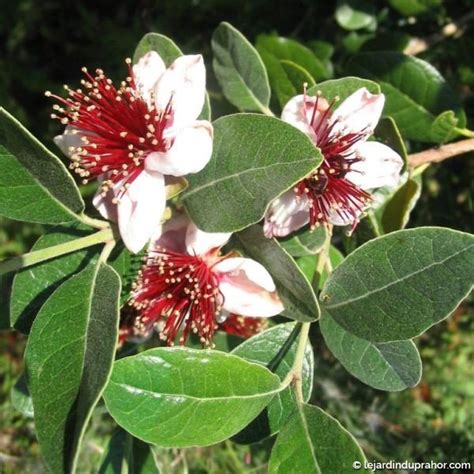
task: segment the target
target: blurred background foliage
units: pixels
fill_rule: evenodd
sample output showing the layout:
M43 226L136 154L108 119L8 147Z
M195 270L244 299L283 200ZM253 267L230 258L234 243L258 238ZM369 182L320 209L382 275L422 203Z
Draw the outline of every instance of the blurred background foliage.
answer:
M150 0L120 1L0 0L0 104L21 120L31 131L49 146L60 128L49 117L51 105L44 96L45 89L61 94L62 84L79 85L81 66L102 68L114 79L121 80L126 73L124 59L132 55L136 44L146 32L155 31L170 36L186 53L203 52L208 66L208 81L214 116L234 111L221 94L212 74L210 40L213 31L220 21L229 21L254 43L260 33L273 33L300 41L312 50L321 61L327 76L341 77L346 63L356 52L383 50L403 51L427 60L437 68L459 95L467 114L469 128L474 128L474 0L347 0L331 2L314 0L258 0L235 2L224 0ZM424 365L422 384L412 390L389 394L368 388L350 376L325 349L316 327L312 336L317 356L314 397L316 402L335 416L360 439L369 460L470 461L474 460L474 420L473 322L468 318L473 306L467 302L447 322L437 326L418 341ZM472 208L474 161L466 155L430 167L423 175L423 192L408 226L437 225L470 231L473 227ZM0 472L42 472L31 421L16 412L10 402L10 391L21 371L21 359L24 343L22 336L5 331L0 334ZM208 449L156 451L163 472L222 473L263 473L272 441L249 447L227 443ZM42 226L15 222L0 217L0 259L27 251L43 230ZM94 472L112 425L99 406L89 431L79 472ZM0 321L7 313L6 296L8 280L1 282ZM418 151L428 146L410 143L410 151ZM94 189L85 187L83 193L90 196Z

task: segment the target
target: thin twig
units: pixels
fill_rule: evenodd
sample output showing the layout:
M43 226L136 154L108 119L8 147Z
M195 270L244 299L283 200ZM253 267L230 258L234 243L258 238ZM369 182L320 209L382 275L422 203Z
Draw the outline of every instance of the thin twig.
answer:
M418 153L412 154L408 156L408 163L410 167L414 168L427 163L431 163L440 162L445 160L474 150L474 138L462 140L454 143L443 145L439 147L426 150Z

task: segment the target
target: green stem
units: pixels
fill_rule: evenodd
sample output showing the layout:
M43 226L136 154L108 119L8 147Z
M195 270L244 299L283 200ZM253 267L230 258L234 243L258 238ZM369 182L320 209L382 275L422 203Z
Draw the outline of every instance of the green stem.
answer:
M292 370L293 376L293 380L296 396L299 403L304 403L304 399L302 383L302 372L306 347L309 335L310 323L306 322L307 323L302 323L302 325L294 362Z
M74 240L43 249L30 252L21 256L11 258L0 262L0 276L7 273L25 268L38 263L66 254L85 248L102 243L110 242L114 241L113 230L109 227L93 234Z
M260 108L263 113L264 114L268 116L274 117L275 116L273 112L267 107L266 107L261 104Z
M101 229L105 229L109 227L110 227L108 222L97 219L92 218L84 214L83 214L78 217L81 219L79 219L82 223L95 228Z

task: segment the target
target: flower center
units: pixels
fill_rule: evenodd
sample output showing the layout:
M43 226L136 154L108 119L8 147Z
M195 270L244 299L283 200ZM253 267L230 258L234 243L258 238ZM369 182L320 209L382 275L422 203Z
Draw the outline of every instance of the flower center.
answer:
M145 159L150 152L164 152L172 145L164 135L165 129L171 125L173 120L173 112L170 100L164 111L155 108L152 96L148 104L141 95L135 81L130 59L127 60L129 75L117 89L101 69L96 69L96 75L92 76L84 67L82 70L86 78L81 81L84 89L74 89L64 86L70 97L64 99L47 91L45 95L54 97L59 103L53 106L54 112L51 117L60 121L64 125L69 125L64 134L79 137L72 142L81 144L68 147L72 162L70 166L82 179L84 184L103 175L102 190L105 193L117 183L122 194L143 169Z
M139 314L134 323L133 334L139 336L147 334L155 327L163 323L160 333L160 338L172 345L179 331L183 330L179 342L184 345L190 330L199 335L201 343L207 346L211 345L214 333L217 328L216 317L221 313L223 297L219 290L219 281L208 262L201 257L173 252L158 247L148 258L146 263L140 272L129 304L135 308Z
M319 168L295 186L295 193L300 196L306 195L309 202L310 225L311 229L330 222L330 216L336 213L342 220L357 223L361 214L371 199L371 195L354 184L345 177L351 169L352 165L361 160L354 151L356 143L365 139L373 132L366 129L359 132L348 132L343 129L334 131L340 121L337 117L333 117L332 109L337 99L335 99L329 104L317 95L311 110L305 110L305 117L312 117L307 122L314 132L315 143L321 150L323 157L323 162ZM304 103L306 107L307 102L305 97Z

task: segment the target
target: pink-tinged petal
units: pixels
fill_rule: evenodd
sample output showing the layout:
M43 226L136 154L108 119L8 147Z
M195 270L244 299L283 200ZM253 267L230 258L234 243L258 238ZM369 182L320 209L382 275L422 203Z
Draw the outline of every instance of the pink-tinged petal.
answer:
M297 95L288 101L283 109L281 117L282 120L292 125L310 137L313 141L317 142L317 136L314 129L318 129L318 124L323 117L324 112L328 109L329 105L326 99L322 97L316 97L301 95Z
M213 140L213 128L209 121L196 121L193 125L180 130L171 147L167 152L155 152L150 154L145 161L145 168L149 170L157 171L165 175L180 176L198 172L206 166L210 159L212 154Z
M247 258L234 257L222 260L214 266L214 271L218 274L219 282L219 289L224 298L223 307L228 312L244 316L270 317L279 314L284 308L276 292L275 285L271 276L265 268L259 263Z
M328 220L330 224L338 226L344 226L353 225L354 221L359 219L363 212L360 210L356 220L351 214L339 212L336 210L329 211Z
M309 124L311 120L311 115L307 113L314 105L314 97L306 97L306 103L304 95L296 95L287 102L282 111L281 118L285 122L290 124L304 133L313 138L314 133Z
M118 209L118 220L120 233L123 240L128 249L134 253L138 253L150 239L160 224L160 221L166 205L166 201L164 181L164 177L159 173L143 171L132 183L126 192L121 197L117 205Z
M347 173L346 178L363 189L372 189L387 186L393 186L397 185L400 179L400 172L403 166L403 161L399 154L386 145L372 141L362 143L356 147L356 154L361 160L351 166L351 171Z
M189 225L186 234L186 243L187 253L191 255L203 255L211 250L222 247L229 239L232 233L209 233L201 230L191 221L189 221Z
M81 139L82 135L81 130L77 128L68 125L65 129L64 133L60 135L54 136L54 142L59 148L66 156L71 157L74 151L73 149L81 146L83 143Z
M157 83L155 89L155 100L157 108L164 111L171 99L173 114L173 128L177 129L189 126L192 122L196 120L200 113L204 104L205 96L206 73L203 59L201 55L187 55L177 58L161 77Z
M306 196L297 196L293 189L287 191L282 195L274 200L267 211L265 216L264 229L264 233L267 238L278 237L284 237L304 226L309 222L309 203Z
M158 228L152 237L150 244L150 251L160 247L165 250L184 254L186 251L186 232L191 221L187 215L183 213L175 213L172 218L168 220Z
M342 102L333 114L333 118L340 120L334 128L334 132L339 132L344 130L344 134L353 133L367 132L368 135L372 133L380 118L384 105L385 99L384 94L372 94L365 88L360 88Z
M151 106L151 95L154 89L156 83L166 70L165 64L159 54L154 51L150 51L140 58L138 62L133 67L133 71L135 78L135 82L139 92L143 99Z
M115 196L114 192L111 188L106 192L104 197L102 190L99 188L96 193L93 199L93 205L105 219L113 222L117 222L118 220L117 205L113 203L114 196ZM103 179L98 178L99 186L102 180ZM118 183L118 187L122 187L122 182Z

